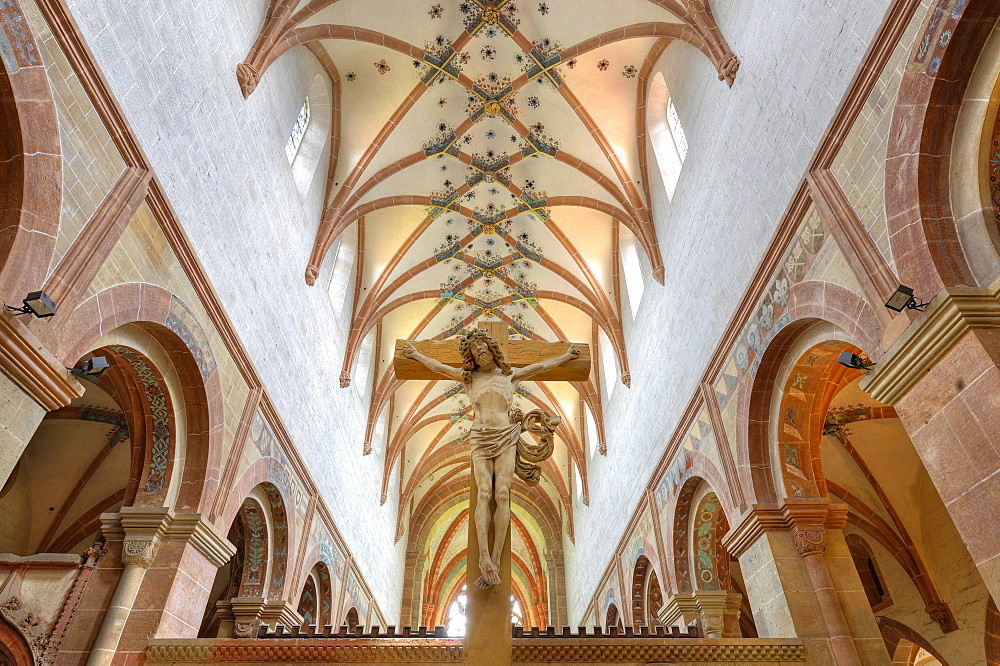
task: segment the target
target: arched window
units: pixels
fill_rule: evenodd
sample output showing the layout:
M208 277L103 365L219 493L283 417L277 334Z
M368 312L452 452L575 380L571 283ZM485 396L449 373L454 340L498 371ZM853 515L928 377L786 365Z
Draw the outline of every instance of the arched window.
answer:
M459 594L449 607L447 617L447 635L454 637L464 637L466 629L468 596L467 587L463 585ZM522 627L524 623L524 614L520 603L512 594L510 598L511 608L511 624Z
M881 610L891 605L892 601L880 574L877 563L869 545L859 536L855 534L849 534L846 539L853 561L862 583L868 601L873 610Z
M292 128L288 139L285 145L285 153L290 165L293 163L300 147L310 120L310 102L308 97L306 97Z
M639 241L629 230L623 227L620 231L620 253L621 267L624 279L629 306L633 317L637 314L646 286L646 277L641 263Z
M688 152L688 145L681 121L676 108L671 98L662 73L657 72L652 81L647 99L647 127L656 160L668 199L672 200L681 171Z
M292 125L285 147L286 156L290 165L296 189L303 200L318 206L325 187L330 151L329 138L332 127L332 110L331 81L323 74L317 74L313 79L303 103Z

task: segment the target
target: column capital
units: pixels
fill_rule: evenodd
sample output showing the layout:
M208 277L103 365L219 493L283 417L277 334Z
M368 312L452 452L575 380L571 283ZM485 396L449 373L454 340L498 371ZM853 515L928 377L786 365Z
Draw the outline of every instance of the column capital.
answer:
M132 507L122 507L119 513L101 514L102 532L109 541L124 541L123 563L127 553L135 553L136 564L140 564L150 552L155 558L155 551L161 541L188 541L196 550L217 567L223 566L236 551L236 547L201 513L175 513L168 507ZM145 542L152 544L148 549L140 546Z
M0 371L13 381L44 409L49 411L68 405L73 398L83 396L84 388L61 363L14 314L0 310Z
M1000 328L1000 280L988 288L958 287L946 287L936 294L928 309L914 320L880 360L875 368L860 384L862 389L884 404L894 404L912 388L951 348L970 329Z
M742 516L739 523L724 536L723 545L731 556L738 558L767 531L791 531L793 540L796 533L802 534L801 540L806 541L816 536L808 537L804 535L811 533L818 533L823 536L827 530L842 530L846 523L847 505L839 503L832 503L828 498L785 498L781 504L753 504ZM796 540L796 549L800 549Z

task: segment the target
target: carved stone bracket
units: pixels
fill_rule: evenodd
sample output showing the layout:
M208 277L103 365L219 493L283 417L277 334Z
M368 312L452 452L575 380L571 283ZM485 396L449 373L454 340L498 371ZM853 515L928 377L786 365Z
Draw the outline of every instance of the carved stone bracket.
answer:
M256 638L262 623L261 616L267 601L262 598L237 597L230 600L230 607L235 620L233 634L235 638Z
M824 554L826 550L825 530L821 529L817 530L803 529L796 525L792 525L790 532L795 547L800 556L805 557L812 554Z
M109 541L123 541L122 560L124 564L132 564L146 568L151 564L162 541L188 541L196 550L217 567L223 566L235 552L235 546L228 541L222 533L201 514L197 513L176 514L168 507L124 507L120 513L101 514L102 532Z
M950 608L946 602L941 602L927 605L925 611L929 616L940 628L943 633L949 633L959 628Z
M154 560L159 546L159 541L155 539L151 538L149 539L126 539L123 544L122 554L121 559L123 564L139 566L145 569L150 567Z
M846 523L847 505L838 503L832 503L827 499L808 499L786 498L781 505L754 504L743 516L741 520L723 539L723 545L733 557L739 557L767 531L789 531L797 552L804 557L811 554L825 552L825 532L831 530L842 530Z

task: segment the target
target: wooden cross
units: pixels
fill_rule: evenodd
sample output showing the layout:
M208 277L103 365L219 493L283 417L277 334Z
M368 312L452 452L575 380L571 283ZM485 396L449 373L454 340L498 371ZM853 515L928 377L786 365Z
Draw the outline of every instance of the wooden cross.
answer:
M469 665L495 666L512 663L511 624L511 536L509 527L500 563L501 584L482 590L471 584L479 570L479 548L475 520L478 495L474 478L470 475L470 507L466 566L468 599L464 648L465 663ZM581 350L580 356L553 369L534 376L528 381L588 381L590 374L590 350L587 344L581 343L511 340L508 335L508 323L496 320L487 320L478 322L478 327L497 340L507 362L515 369L561 355L574 345ZM397 379L449 379L402 355L403 349L409 344L423 354L451 367L461 368L463 363L455 340L437 341L417 341L397 340L393 364Z

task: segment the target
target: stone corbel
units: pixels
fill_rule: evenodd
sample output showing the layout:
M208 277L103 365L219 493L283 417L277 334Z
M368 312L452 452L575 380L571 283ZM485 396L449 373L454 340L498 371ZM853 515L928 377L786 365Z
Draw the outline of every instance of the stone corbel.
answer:
M742 595L721 590L698 590L693 594L694 602L698 609L705 637L714 639L723 638L741 638L741 633L739 625L740 606L742 599Z
M15 315L6 311L0 311L0 370L45 410L51 411L69 404L72 399L83 395L84 388L59 361Z
M151 566L172 516L172 511L166 507L123 507L120 511L122 529L125 530L121 556L123 564L140 566L145 569Z
M883 404L894 404L970 330L1000 328L1000 284L995 283L989 288L951 287L942 289L933 299L928 309L912 322L881 359L875 368L861 383L860 387Z
M234 597L230 601L230 607L235 618L233 634L234 638L256 638L261 624L261 613L266 602L263 598Z

